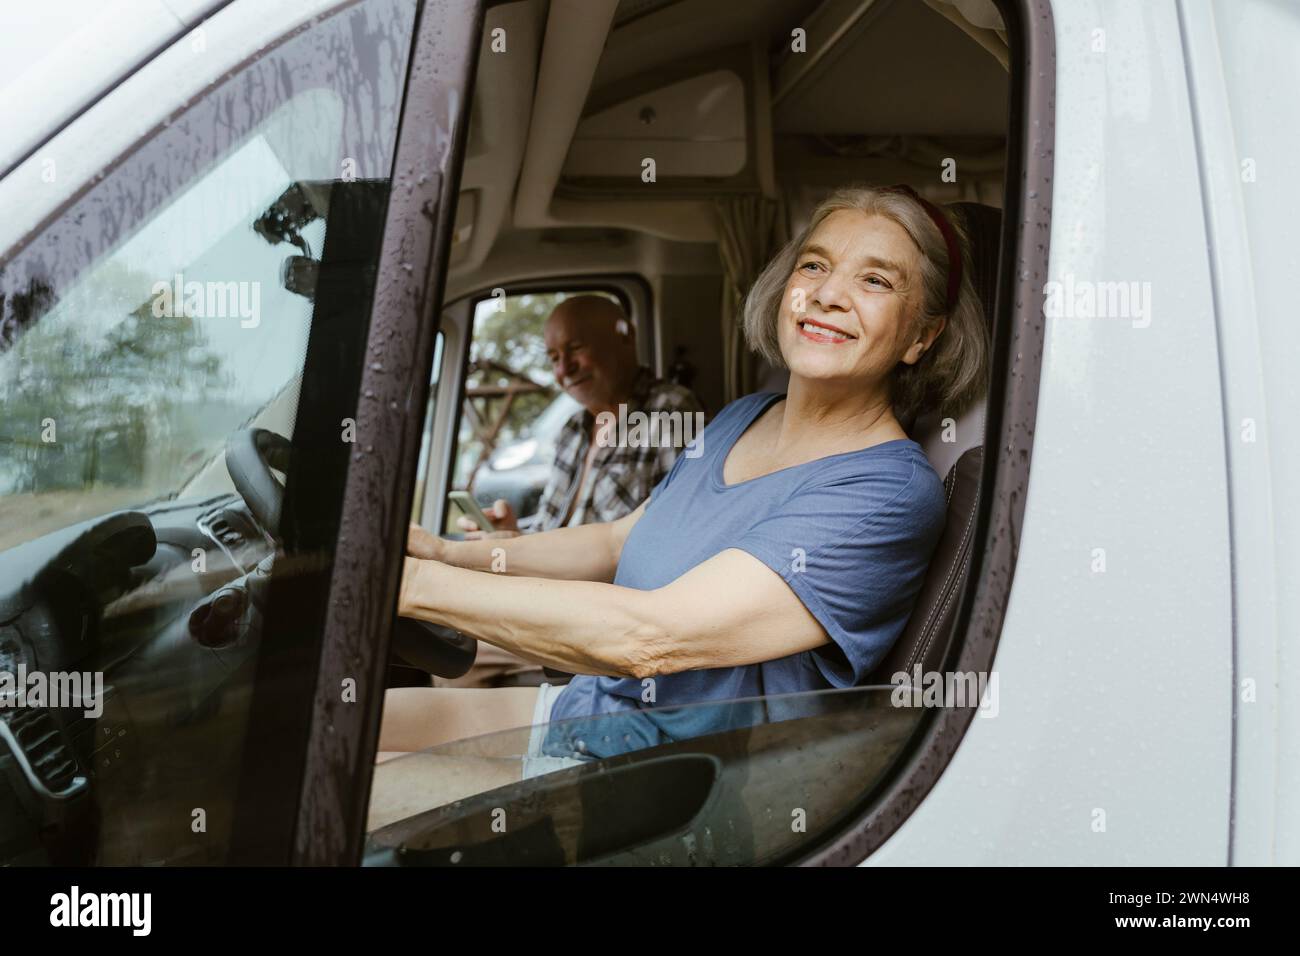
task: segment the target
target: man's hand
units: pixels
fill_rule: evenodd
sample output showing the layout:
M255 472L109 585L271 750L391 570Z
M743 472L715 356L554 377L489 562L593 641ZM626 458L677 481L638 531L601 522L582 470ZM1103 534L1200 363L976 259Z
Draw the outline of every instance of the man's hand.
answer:
M465 537L469 540L485 538L508 538L518 536L520 532L517 518L509 502L504 499L499 499L483 512L493 521L494 531L482 532L474 520L465 516L458 517L457 524L466 533Z

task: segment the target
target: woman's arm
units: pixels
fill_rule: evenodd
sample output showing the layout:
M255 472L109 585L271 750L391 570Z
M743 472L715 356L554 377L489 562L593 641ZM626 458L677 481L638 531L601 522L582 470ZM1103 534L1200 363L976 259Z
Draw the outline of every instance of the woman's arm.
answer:
M624 542L646 507L644 502L635 511L615 521L562 528L514 537L455 541L443 539L414 524L409 529L407 552L414 557L433 560L459 568L486 571L517 576L608 582L613 580Z
M731 548L711 558L664 587L648 591L588 581L555 581L484 574L408 556L402 581L399 614L450 626L539 663L575 673L641 678L690 670L755 664L812 649L829 642L825 631L781 577L749 553Z

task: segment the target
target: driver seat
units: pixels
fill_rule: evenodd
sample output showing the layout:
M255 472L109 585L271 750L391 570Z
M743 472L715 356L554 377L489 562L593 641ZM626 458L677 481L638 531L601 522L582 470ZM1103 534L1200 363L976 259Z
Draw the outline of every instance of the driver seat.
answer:
M946 523L905 630L865 681L868 685L890 684L895 673L904 672L910 676L919 664L922 673L940 671L950 647L961 597L970 569L974 544L975 520L979 507L985 425L985 403L983 396L955 417L955 426L946 437L943 418L934 413L921 414L907 431L921 445L937 474L943 476L947 505ZM973 285L979 298L991 340L997 280L1001 218L1000 210L983 204L962 202L945 206L962 220L970 239Z

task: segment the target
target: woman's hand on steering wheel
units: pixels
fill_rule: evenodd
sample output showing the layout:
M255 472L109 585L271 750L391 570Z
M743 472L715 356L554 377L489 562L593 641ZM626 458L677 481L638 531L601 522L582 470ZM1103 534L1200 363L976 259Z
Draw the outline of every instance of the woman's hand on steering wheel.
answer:
M442 561L444 553L444 543L443 539L412 522L409 526L406 550L406 554L412 557L428 560Z
M407 545L399 587L397 620L393 634L394 652L403 662L438 676L451 679L458 678L468 672L476 657L477 643L473 637L446 626L435 624L420 617L419 612L428 608L427 597L437 591L429 581L439 570L445 556L443 539L412 522L408 528Z
M421 620L415 612L419 606L416 595L425 593L427 587L423 580L426 566L420 560L408 554L404 559L399 588L397 617Z

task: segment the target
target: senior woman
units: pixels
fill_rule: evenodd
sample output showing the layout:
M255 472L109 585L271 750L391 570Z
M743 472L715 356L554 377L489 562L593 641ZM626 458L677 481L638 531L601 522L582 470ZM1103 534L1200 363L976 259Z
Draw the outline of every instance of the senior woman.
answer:
M751 347L790 374L787 394L755 394L728 404L640 507L620 520L506 539L446 541L413 527L401 586L399 614L454 627L531 660L578 675L567 686L478 690L411 688L388 692L379 749L386 754L414 751L505 728L535 726L523 758L460 774L455 797L566 764L723 729L739 719L727 706L682 709L678 706L852 686L862 681L903 630L945 520L942 482L901 425L923 408L957 409L984 389L987 345L961 225L905 187L842 189L817 207L807 227L774 257L745 299L744 330ZM430 804L428 790L448 785L431 766L397 761L377 768L376 793L392 818Z

